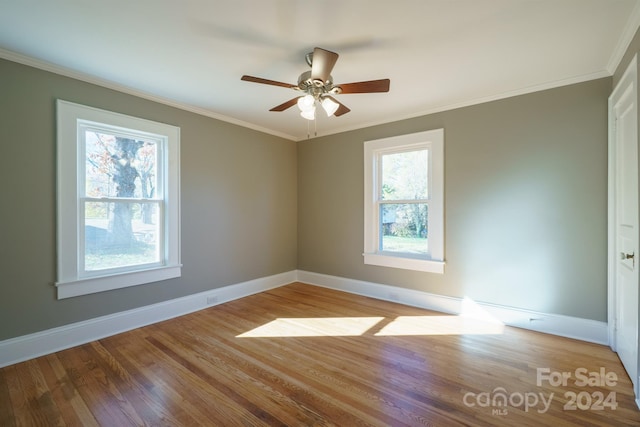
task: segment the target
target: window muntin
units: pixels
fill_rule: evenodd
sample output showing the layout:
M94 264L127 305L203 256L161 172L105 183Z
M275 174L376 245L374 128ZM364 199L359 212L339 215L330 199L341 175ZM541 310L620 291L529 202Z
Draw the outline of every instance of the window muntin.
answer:
M364 142L365 172L365 231L364 262L369 264L442 273L444 269L444 208L443 204L444 158L444 130L439 129L430 131Z
M179 128L168 125L58 100L57 106L58 124L57 170L58 180L58 278L57 283L58 299L180 277Z

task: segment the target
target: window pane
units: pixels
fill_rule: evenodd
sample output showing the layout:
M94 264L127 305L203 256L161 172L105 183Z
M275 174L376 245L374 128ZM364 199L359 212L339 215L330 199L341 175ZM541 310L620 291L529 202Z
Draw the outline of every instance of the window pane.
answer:
M385 203L380 205L381 230L380 237L380 250L394 252L416 254L428 254L428 233L427 226L428 208L427 204L422 203L400 204L389 204Z
M122 197L153 198L157 189L157 164L158 144L154 141L147 141L130 137L124 137L103 133L93 130L85 130L86 157L85 168L85 189L87 197Z
M428 196L428 150L423 149L421 150L411 151L382 155L381 161L382 177L381 200L403 200L426 199Z
M84 258L86 271L92 271L160 262L159 231L159 203L127 203L85 202L85 251Z

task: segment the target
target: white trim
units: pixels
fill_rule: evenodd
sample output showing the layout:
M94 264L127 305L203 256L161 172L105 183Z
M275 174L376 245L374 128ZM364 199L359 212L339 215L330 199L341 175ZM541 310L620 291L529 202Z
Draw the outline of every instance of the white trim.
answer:
M58 299L149 283L179 277L181 273L180 212L180 127L73 103L59 99L56 104L57 124L57 244L58 278L56 284L58 291ZM157 141L162 153L162 169L158 171L162 206L161 234L162 248L161 262L136 269L114 269L87 277L79 254L84 254L83 231L79 229L83 215L80 208L79 199L83 192L82 166L84 162L84 148L81 137L84 125L89 123L98 126L126 132L130 131L137 135L147 135Z
M437 260L430 260L389 255L382 253L363 253L364 261L365 264L381 266L385 267L398 268L433 273L444 274L445 262Z
M37 357L83 344L130 330L180 316L213 306L295 282L297 277L296 270L291 271L210 290L203 292L167 301L71 324L23 336L0 341L0 368Z
M616 307L615 300L616 295L614 287L615 281L615 259L612 257L615 252L615 215L616 211L615 206L615 153L613 141L614 136L613 127L614 125L612 111L612 94L608 100L608 183L607 200L608 204L607 215L607 288L608 336L609 345L614 352L617 347L615 336L615 311Z
M462 298L451 297L376 283L345 278L298 270L298 281L305 283L374 298L441 312L453 314L462 314ZM606 322L561 315L544 313L499 305L477 302L480 307L506 325L605 345L608 343L607 326Z
M125 274L119 274L107 276L81 278L73 281L56 283L58 299L62 299L94 293L151 283L174 278L180 277L182 264L172 266L166 266L156 267L152 269L129 272Z

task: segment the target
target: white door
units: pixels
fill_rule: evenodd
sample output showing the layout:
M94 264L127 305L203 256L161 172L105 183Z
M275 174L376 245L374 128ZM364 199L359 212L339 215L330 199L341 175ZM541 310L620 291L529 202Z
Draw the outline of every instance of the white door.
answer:
M634 392L638 397L638 341L639 277L640 257L638 245L639 234L638 189L637 76L637 68L635 57L631 65L614 91L610 99L611 131L610 164L613 170L609 178L615 181L610 187L613 192L613 228L609 231L614 233L610 256L610 260L615 259L612 263L613 294L614 302L614 325L613 348L618 354L634 385Z

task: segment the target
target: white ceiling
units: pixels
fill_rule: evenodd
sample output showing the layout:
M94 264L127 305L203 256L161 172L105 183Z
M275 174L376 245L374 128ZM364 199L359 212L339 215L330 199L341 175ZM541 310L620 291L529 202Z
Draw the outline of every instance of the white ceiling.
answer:
M341 54L332 74L336 83L391 78L390 93L337 95L338 99L353 111L342 116L327 118L318 113L317 134L324 135L481 102L611 75L640 23L640 2L636 0L337 0L316 1L290 0L0 0L0 56L111 87L294 140L307 139L307 121L299 116L296 106L280 113L267 111L299 94L290 89L240 81L243 74L296 84L298 75L309 69L303 55L318 46Z

